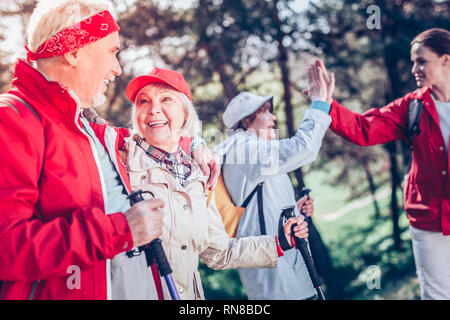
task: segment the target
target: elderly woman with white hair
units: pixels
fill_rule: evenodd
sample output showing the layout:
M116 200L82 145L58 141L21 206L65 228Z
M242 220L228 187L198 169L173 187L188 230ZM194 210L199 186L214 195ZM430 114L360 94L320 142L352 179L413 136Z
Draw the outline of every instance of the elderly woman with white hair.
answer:
M134 102L132 117L133 127L131 131L135 133L127 143L128 155L126 163L132 188L150 192L165 202L163 223L162 244L173 272L173 278L181 299L205 299L198 269L199 256L209 267L216 269L276 267L278 258L284 253L277 244L276 236L251 237L239 239L229 238L213 200L207 203L207 191L205 178L197 164L181 150L178 143L183 130L192 131L198 119L191 100L191 90L181 74L171 70L155 68L149 74L138 77L131 81L126 90L128 98ZM290 219L284 229L286 238L291 242L290 226L294 223L298 224L294 230L297 237L307 238L307 226L302 216ZM169 298L165 283L155 277L154 298L165 299ZM123 255L122 260L129 259Z

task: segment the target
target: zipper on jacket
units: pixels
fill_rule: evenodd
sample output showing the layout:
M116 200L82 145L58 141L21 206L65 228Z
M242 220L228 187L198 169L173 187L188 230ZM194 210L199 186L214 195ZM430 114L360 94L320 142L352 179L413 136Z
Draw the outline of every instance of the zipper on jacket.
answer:
M95 143L86 130L81 127L77 120L80 115L81 110L79 106L77 106L77 110L75 115L74 122L76 126L81 132L81 133L87 137L96 165L100 178L102 192L103 200L103 205L104 205L103 209L106 215L106 209L105 205L107 202L107 198L106 185L104 179L102 168L101 168ZM106 283L107 295L106 300L112 300L111 295L112 295L111 288L110 260L111 259L106 259Z
M89 144L93 153L94 161L95 159L96 166L99 172L101 184L103 199L104 209L106 213L106 210L105 205L108 201L105 182L104 181L104 177L103 173L98 156L98 153L95 144L92 137L87 133L84 128L83 129L77 121L77 117L80 113L78 110L75 117L75 123L77 127L87 138L89 142Z

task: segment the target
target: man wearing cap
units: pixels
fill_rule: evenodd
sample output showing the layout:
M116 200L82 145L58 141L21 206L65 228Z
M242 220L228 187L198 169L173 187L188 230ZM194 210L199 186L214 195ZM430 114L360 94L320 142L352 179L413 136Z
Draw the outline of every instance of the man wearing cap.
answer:
M84 116L88 108L102 104L108 83L122 73L116 55L120 46L118 33L119 28L108 10L109 2L98 0L41 0L33 12L28 29L27 61L19 59L16 63L11 89L0 97L0 137L3 153L0 169L0 257L0 299L114 299L112 283L111 260L118 254L147 243L161 235L164 203L158 199L147 200L136 204L130 208L127 196L131 189L124 165L120 160L119 149L128 132L124 129L115 129L107 125L90 123Z
M262 199L254 195L248 203L238 226L236 238L265 234L276 235L279 220L282 209L288 206L294 206L296 215L299 214L291 181L287 173L315 160L317 156L325 133L331 121L329 114L330 106L326 94L316 88L310 87L308 93L312 101L311 107L306 110L303 120L295 135L290 138L278 140L275 128L276 118L273 114L273 96L261 96L248 92L242 92L230 101L223 115L223 121L228 130L228 138L214 149L217 154L223 157L222 173L225 185L234 204L240 207L258 185L262 186ZM239 274L249 299L307 299L313 297L315 293L304 262L298 250L288 250L280 260L276 269L239 269ZM317 71L310 67L308 71L308 78L322 77Z

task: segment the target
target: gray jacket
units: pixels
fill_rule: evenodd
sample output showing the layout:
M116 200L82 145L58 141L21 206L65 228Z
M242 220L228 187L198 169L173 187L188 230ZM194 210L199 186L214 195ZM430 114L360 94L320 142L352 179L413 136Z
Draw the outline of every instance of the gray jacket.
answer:
M263 190L263 204L267 235L277 235L278 221L283 207L296 204L293 186L287 173L314 161L318 154L325 133L331 122L330 116L321 110L309 108L305 113L304 118L295 135L289 139L273 140L268 141L259 139L252 133L247 131L236 133L215 148L216 154L224 156L224 163L222 169L223 178L228 191L235 205L241 205L257 184L264 181ZM315 292L300 253L292 249L285 252L283 257L279 258L277 269L239 269L240 277L248 295L249 299L303 299L313 296ZM255 193L238 225L237 238L260 235L260 229L258 214L257 197ZM298 216L297 207L294 207Z

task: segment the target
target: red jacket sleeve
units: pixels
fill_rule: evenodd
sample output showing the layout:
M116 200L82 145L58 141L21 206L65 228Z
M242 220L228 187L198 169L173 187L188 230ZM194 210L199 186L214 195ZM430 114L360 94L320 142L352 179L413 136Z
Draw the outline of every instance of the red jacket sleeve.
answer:
M332 120L330 127L336 134L358 145L364 146L380 144L395 140L406 138L408 116L409 99L404 97L394 101L387 105L381 108L373 108L362 114L355 113L333 100L330 113Z
M13 108L0 108L0 142L1 146L0 182L0 279L11 281L32 281L60 276L67 276L67 266L76 265L82 269L91 267L100 261L109 258L132 247L131 234L123 213L108 215L98 208L81 208L48 221L41 220L35 208L38 203L39 195L38 183L43 160L44 144L42 126L38 121L25 123L23 119Z

